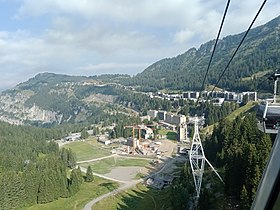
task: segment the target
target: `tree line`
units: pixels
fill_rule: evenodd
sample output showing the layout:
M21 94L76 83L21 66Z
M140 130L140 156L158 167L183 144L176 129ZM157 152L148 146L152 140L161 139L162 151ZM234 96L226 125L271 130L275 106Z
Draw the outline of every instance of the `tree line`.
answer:
M234 207L239 206L238 208L244 210L250 209L252 203L269 156L272 144L270 135L263 133L257 129L255 114L249 113L242 117L237 117L233 122L223 119L214 128L213 134L205 139L203 143L206 157L214 166L218 170L224 181L224 185L219 181L212 172L204 174L200 196L198 203L197 209L224 209L230 205ZM172 202L176 209L182 209L194 204L193 198L194 194L193 179L188 161L183 168L180 177L172 186ZM208 171L206 166L206 172Z
M218 86L227 90L238 91L260 91L271 92L272 89L263 73L267 71L272 72L280 68L280 56L278 36L276 32L280 21L280 16L262 26L252 29L245 40L239 51L236 55ZM153 92L166 89L187 91L188 90L201 90L201 78L203 78L213 49L214 39L201 45L198 49L192 48L184 53L172 58L166 58L159 61L146 68L144 71L131 78L123 79L122 84L133 86L141 91L149 92ZM210 70L206 79L206 85L212 85L216 84L218 79L231 57L233 52L239 44L243 34L231 35L219 40Z
M23 126L16 126L5 123L0 123L0 143L1 147L0 154L0 209L14 209L26 206L30 206L35 204L46 203L53 201L61 197L64 198L72 196L79 191L83 178L80 168L76 168L76 157L74 152L70 149L63 148L59 150L58 144L49 139L51 131L40 132L45 129ZM70 176L67 175L69 170Z
M234 122L229 122L223 119L214 129L212 136L205 141L205 152L210 161L212 161L215 166L224 168L225 192L228 196L233 196L238 201L239 201L243 209L249 209L253 201L260 180L268 158L270 153L272 142L270 136L258 130L257 125L256 115L251 113L241 118L240 116L235 119Z

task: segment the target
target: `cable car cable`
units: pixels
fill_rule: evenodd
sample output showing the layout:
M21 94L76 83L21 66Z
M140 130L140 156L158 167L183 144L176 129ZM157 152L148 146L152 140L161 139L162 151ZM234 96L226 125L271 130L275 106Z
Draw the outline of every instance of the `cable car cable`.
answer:
M229 7L230 1L231 0L228 0L228 1L225 8L223 16L219 29L215 42L213 50L211 54L211 56L205 73L201 88L197 101L195 106L198 107L198 104L200 99L202 95L202 91L203 91L206 80L210 67L210 66L212 62L213 57L216 50L217 44L222 30L226 15ZM202 108L202 114L204 111L204 105Z
M264 0L262 4L254 18L247 30L238 46L234 52L231 58L223 71L214 87L213 88L210 93L207 97L206 101L208 101L209 97L213 92L215 88L216 88L219 83L221 79L225 73L229 66L236 54L239 49L244 41L247 35L251 29L254 23L262 10L264 6L267 1L268 0Z
M204 88L205 82L207 77L208 71L209 73L210 66L212 62L213 57L215 52L218 41L222 30L225 18L229 7L230 1L231 0L228 0L223 16L220 26L215 42L213 50L211 55L210 60L207 67L206 73L205 73L201 88L201 89L200 93L199 98L200 96L201 95Z

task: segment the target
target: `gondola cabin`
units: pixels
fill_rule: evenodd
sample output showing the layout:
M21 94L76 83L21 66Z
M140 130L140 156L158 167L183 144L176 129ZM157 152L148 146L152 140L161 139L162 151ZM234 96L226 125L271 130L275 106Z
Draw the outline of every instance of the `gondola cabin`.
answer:
M257 113L258 123L258 129L266 133L277 134L280 127L280 103L271 103L267 101L265 102L267 103L260 103L258 107Z

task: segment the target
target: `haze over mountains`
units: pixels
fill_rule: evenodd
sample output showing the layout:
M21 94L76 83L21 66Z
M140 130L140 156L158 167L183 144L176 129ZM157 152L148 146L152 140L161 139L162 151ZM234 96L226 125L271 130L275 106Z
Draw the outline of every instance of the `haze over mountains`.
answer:
M133 86L136 90L143 91L156 91L164 89L185 91L188 90L200 90L202 79L204 75L209 61L213 46L215 40L213 40L201 45L199 49L191 48L183 54L172 58L165 58L153 64L140 73L133 77L126 75L108 75L87 77L81 76L73 76L61 75L50 73L43 73L36 76L10 90L4 91L0 97L0 108L1 120L17 124L34 124L34 122L54 123L73 122L82 122L86 120L91 120L92 122L106 118L106 114L110 114L114 108L110 107L118 98L122 94L126 94L129 92L123 92L126 86ZM241 91L259 91L266 92L271 91L272 87L265 75L280 68L280 16L265 24L251 30L242 46L219 85L219 87L230 90ZM244 33L235 35L228 36L219 41L207 79L206 84L214 85L240 41Z

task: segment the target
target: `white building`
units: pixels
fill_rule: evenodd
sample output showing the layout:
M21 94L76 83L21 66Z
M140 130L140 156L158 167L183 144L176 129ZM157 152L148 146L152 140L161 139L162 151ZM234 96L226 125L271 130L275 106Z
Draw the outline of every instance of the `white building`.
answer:
M178 141L183 142L188 142L189 144L190 140L188 137L187 125L186 123L182 123L179 125L178 132Z
M215 98L211 99L211 100L213 104L213 105L220 106L222 105L225 100L224 98Z
M147 115L145 116L141 116L140 119L142 123L145 119L146 120L150 121L151 120L151 116Z
M100 139L99 142L104 143L106 145L108 145L112 143L111 140L105 139Z
M166 120L166 116L167 112L165 111L158 111L158 115L157 115L159 119L160 120L161 120L165 121Z
M153 130L151 128L147 127L144 129L143 128L144 134L144 139L147 139L155 137L154 136Z
M188 91L183 93L183 98L190 99L197 99L199 96L199 92L193 91Z
M187 120L185 115L173 115L172 122L172 124L179 125L186 122Z
M65 141L75 141L80 139L81 137L81 133L80 132L78 133L73 133L66 137L65 136Z
M170 113L167 113L166 115L165 122L170 123L168 124L173 124L173 119L174 115Z
M147 115L151 117L151 119L153 119L157 117L158 115L158 111L154 110L149 110L148 112L147 110Z

